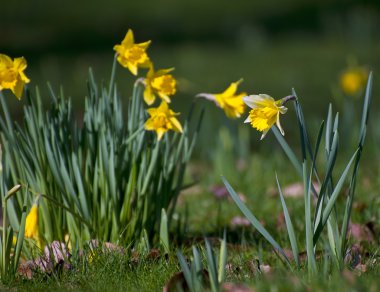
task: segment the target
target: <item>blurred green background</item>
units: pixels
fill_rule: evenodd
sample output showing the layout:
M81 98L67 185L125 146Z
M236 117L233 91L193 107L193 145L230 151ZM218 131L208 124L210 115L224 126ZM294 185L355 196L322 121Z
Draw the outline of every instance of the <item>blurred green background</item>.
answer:
M251 94L266 93L278 99L289 94L293 86L296 90L306 113L321 120L325 115L329 101L335 103L339 94L339 75L347 66L348 60L356 60L358 64L366 66L375 72L374 101L377 105L376 97L380 88L377 76L380 66L380 0L359 1L341 0L282 0L250 1L246 0L192 1L165 0L157 1L96 0L90 1L10 1L3 3L0 21L0 51L13 57L24 56L28 61L27 75L32 79L31 88L37 85L46 97L48 80L57 91L62 84L66 95L71 96L80 116L87 90L86 81L89 67L94 68L96 78L105 82L109 80L113 57L113 46L121 42L128 28L133 28L137 42L152 40L152 44L148 51L157 68L176 67L175 75L179 81L179 92L173 100L173 109L185 114L196 93L202 92L217 93L222 91L233 81L244 78L241 89ZM206 109L206 118L202 129L206 138L223 124L233 130L241 126L242 119L230 122L211 102L199 101ZM126 70L119 66L117 80L120 92L126 98L130 97L132 84L135 78ZM289 115L283 118L284 130L291 135L295 119ZM20 114L20 102L14 101L11 106L16 115ZM261 134L252 131L253 139L257 140ZM205 147L209 146L211 140L203 138Z

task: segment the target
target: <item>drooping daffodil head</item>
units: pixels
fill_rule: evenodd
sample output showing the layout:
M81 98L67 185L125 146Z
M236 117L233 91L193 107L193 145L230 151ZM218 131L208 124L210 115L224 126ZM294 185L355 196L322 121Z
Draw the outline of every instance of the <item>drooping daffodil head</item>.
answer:
M250 123L252 127L263 133L262 134L261 139L265 137L267 133L275 123L283 136L284 135L284 131L280 123L280 114L284 114L287 112L287 108L283 105L286 98L279 100L275 100L270 96L266 94L260 94L258 95L251 95L243 97L245 104L251 108L249 115L245 121L245 123Z
M146 121L145 125L145 129L151 131L156 131L158 140L160 140L167 131L171 130L182 133L183 131L182 127L180 123L176 117L180 113L176 113L169 108L168 104L164 101L162 101L159 107L155 108L149 108L147 111L150 116L148 120Z
M135 43L134 39L133 30L129 29L122 43L114 46L114 50L116 51L117 55L117 59L120 64L124 67L129 69L132 74L136 76L138 73L138 68L149 68L151 62L148 55L147 55L146 51L152 41L148 41L141 43Z
M155 72L153 65L151 65L146 77L144 80L145 87L144 94L144 98L145 102L149 105L153 104L157 96L167 103L170 103L171 101L170 97L176 93L176 85L177 83L175 78L169 73L174 70L174 68L164 69L159 70Z
M224 92L216 94L202 93L198 94L197 97L203 97L214 102L217 106L224 110L227 117L232 118L239 118L244 113L245 109L245 105L243 101L243 97L247 95L244 91L238 94L236 93L239 85L243 80L241 79L236 82L232 82L229 86Z
M30 81L25 74L24 71L27 67L27 62L23 57L17 58L13 60L8 56L0 53L0 91L4 89L10 89L17 98L21 99L23 91L25 84L30 82Z

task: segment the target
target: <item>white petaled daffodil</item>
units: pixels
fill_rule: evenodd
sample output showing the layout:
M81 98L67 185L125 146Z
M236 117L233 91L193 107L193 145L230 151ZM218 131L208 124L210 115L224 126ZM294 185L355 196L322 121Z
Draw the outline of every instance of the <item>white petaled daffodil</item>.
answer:
M256 129L262 133L261 140L265 137L267 133L275 123L283 136L284 135L284 131L280 123L280 114L284 114L287 112L287 108L283 104L290 99L288 97L276 101L270 96L266 94L261 94L257 95L251 95L243 97L243 100L247 106L251 108L248 118L245 121L245 123L250 123L252 127Z

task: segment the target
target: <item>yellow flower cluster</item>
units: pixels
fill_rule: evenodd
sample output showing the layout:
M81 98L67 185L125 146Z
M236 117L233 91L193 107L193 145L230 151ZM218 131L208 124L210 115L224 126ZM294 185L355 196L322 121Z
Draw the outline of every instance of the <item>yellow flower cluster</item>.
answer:
M17 98L21 99L23 91L24 85L30 81L24 73L27 66L27 62L23 57L17 58L13 60L8 56L0 53L0 92L4 89L10 89Z
M138 68L147 68L148 70L146 77L142 80L145 86L144 95L144 100L148 105L152 105L155 101L157 97L162 100L160 105L156 108L150 108L147 110L150 117L145 124L145 129L147 130L156 131L158 140L161 140L162 136L169 130L173 130L181 133L183 132L180 122L174 117L180 113L175 114L167 105L171 102L171 98L176 92L176 87L177 83L175 78L170 73L175 68L155 70L152 62L146 52L146 51L152 41L148 41L141 43L135 43L134 38L133 31L129 29L122 43L114 46L114 50L116 51L116 57L118 61L123 67L128 68L133 75L138 75Z

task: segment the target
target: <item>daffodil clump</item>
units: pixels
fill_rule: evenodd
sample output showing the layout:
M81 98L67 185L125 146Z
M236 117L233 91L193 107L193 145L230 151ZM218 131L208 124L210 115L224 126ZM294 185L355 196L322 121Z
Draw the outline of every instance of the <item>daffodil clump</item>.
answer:
M28 187L29 192L39 197L39 203L23 198L21 194L16 194L7 214L16 216L9 221L16 225L22 209L25 226L17 233L28 240L27 248L36 246L42 248L53 241L66 239L66 245L82 249L91 239L137 247L142 239L150 243L159 244L161 238L167 238L167 230L173 215L178 195L183 188L187 164L190 159L200 125L201 114L196 127L188 127L193 111L182 124L179 119L179 113L170 108L170 103L177 90L177 82L172 73L173 69L156 69L148 53L151 41L136 42L132 30L128 31L122 42L114 46L115 55L108 88L97 82L91 69L87 83L89 91L84 100L83 119L75 119L71 101L62 94L56 95L51 88L51 107L46 108L40 92L30 92L31 97L25 100L23 124L17 125L12 120L5 100L0 92L0 105L2 109L0 116L0 142L4 146L6 155L2 161L13 163L11 167L7 164L3 173L5 184L24 182ZM28 80L24 73L27 64L23 58L12 59L0 54L0 89L12 89L19 98ZM115 78L119 64L137 77L128 104L128 112L124 111L122 94L117 90ZM21 207L20 202L26 202Z
M23 91L25 84L30 82L29 78L26 76L24 72L27 67L27 62L23 57L17 58L13 60L8 56L0 53L0 92L4 89L10 89L17 98L21 99Z
M135 43L132 30L129 29L124 39L120 45L115 45L114 49L116 52L117 60L123 67L128 68L133 75L138 75L138 68L149 68L145 78L141 78L145 88L143 95L145 103L150 106L153 105L157 97L161 99L161 105L156 108L150 108L147 111L151 117L147 121L144 128L149 131L155 131L157 135L158 140L161 140L163 134L169 130L173 130L182 133L182 127L178 120L174 116L173 112L168 107L168 105L171 101L171 97L175 95L177 82L173 75L168 73L173 72L174 68L155 70L153 62L150 59L146 51L151 42L150 40L142 43Z

